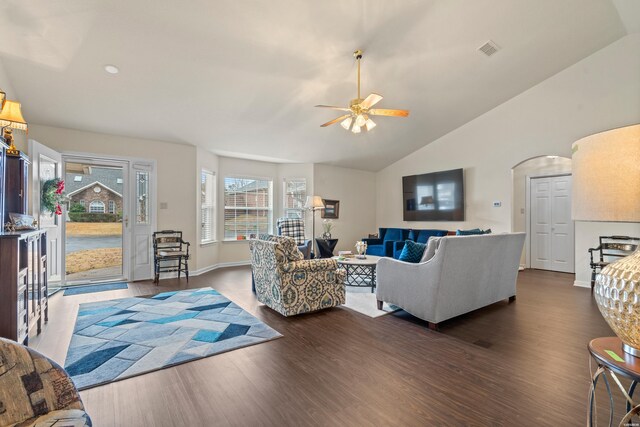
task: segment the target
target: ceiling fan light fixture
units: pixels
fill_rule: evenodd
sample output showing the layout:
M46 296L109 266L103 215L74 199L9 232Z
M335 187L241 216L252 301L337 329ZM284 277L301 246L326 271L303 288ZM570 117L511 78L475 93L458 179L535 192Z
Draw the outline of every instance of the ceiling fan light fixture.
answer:
M319 126L326 127L339 122L345 130L349 130L355 134L360 133L364 130L369 131L375 127L376 123L369 119L369 115L378 116L407 117L409 114L409 110L371 108L383 99L381 95L374 93L369 94L366 98L361 98L360 83L360 62L362 58L362 51L358 50L353 53L357 63L357 97L351 100L349 107L340 107L328 105L316 105L316 107L327 108L335 110L342 111L347 113Z
M375 126L377 126L375 122L368 118L365 123L365 126L367 130L368 131L372 130Z

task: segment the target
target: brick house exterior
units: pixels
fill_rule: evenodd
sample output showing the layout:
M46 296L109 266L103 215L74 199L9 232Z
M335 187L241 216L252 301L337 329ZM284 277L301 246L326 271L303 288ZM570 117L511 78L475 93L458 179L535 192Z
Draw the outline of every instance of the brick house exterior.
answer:
M65 192L69 200L69 207L74 204L78 203L84 206L86 212L111 213L122 213L123 205L122 195L123 193L123 174L121 169L115 168L96 166L85 166L81 171L67 172L65 176Z
M94 182L85 188L69 194L70 204L79 203L84 206L86 212L115 213L122 213L122 196L99 182ZM100 206L102 206L104 210L100 211Z

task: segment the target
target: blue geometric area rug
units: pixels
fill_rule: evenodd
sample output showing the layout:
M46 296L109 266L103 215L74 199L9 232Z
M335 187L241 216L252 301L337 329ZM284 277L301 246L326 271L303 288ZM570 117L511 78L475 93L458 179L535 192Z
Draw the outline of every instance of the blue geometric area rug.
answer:
M150 297L136 297L84 304L80 305L76 323L64 367L80 390L131 377L164 368L278 338L282 335L242 309L212 288L205 288L161 293Z
M83 286L75 286L64 289L64 296L75 295L90 293L107 291L124 289L128 289L128 284L125 282L117 282L113 283L107 283L95 284Z

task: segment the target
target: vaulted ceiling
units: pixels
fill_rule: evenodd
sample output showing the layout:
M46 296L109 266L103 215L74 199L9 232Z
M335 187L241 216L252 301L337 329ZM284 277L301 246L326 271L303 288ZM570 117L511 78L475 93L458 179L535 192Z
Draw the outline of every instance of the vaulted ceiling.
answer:
M32 123L197 145L219 154L276 161L317 162L377 171L427 144L627 34L637 23L638 8L626 0L329 0L322 1L196 0L185 2L162 0L7 0L0 3L0 59L15 92L9 96L21 100L25 117ZM410 118L378 118L374 131L356 136L336 125L324 129L318 126L340 114L312 107L317 104L347 105L355 95L355 63L351 53L359 47L365 51L362 67L363 96L374 91L384 96L378 107L411 109ZM502 49L489 58L476 49L490 38ZM117 64L121 73L112 76L103 70L105 64Z

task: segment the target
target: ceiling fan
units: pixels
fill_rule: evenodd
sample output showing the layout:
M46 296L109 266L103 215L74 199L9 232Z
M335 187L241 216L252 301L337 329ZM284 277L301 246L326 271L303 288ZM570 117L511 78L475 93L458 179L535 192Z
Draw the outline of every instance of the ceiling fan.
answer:
M347 130L351 130L354 133L360 133L364 127L367 132L374 128L377 124L368 116L383 116L406 117L410 114L408 110L390 109L372 109L372 107L384 98L380 94L372 93L363 100L360 96L360 61L363 55L362 50L355 50L354 55L357 61L357 98L351 100L348 108L324 105L317 105L314 107L328 108L341 111L345 111L349 113L321 125L321 127L326 127L335 123L340 122L342 127Z

